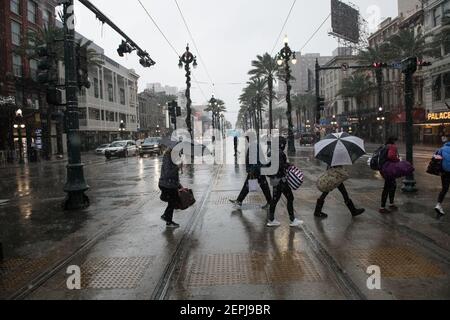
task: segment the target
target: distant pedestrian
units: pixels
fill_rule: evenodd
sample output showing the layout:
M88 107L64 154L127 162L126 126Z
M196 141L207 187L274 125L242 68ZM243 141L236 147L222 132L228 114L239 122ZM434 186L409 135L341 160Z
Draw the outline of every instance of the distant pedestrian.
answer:
M236 136L234 136L234 156L237 157L238 153L238 137Z
M261 175L261 163L258 156L256 163L250 163L250 151L255 149L259 156L259 146L253 147L255 146L250 144L246 156L246 164L247 178L241 191L237 199L229 201L232 203L238 208L242 207L242 203L250 192L249 187L249 180L257 180L264 194L267 203L261 208L268 209L270 205L272 199L270 189L266 177ZM247 136L247 142L249 142L249 138ZM256 143L257 142L252 142L251 144Z
M170 228L176 228L180 226L173 221L173 215L174 211L177 207L180 201L179 196L179 191L183 189L182 185L180 184L179 173L180 167L173 162L172 157L172 148L169 147L166 151L164 155L163 160L161 171L161 176L159 182L159 187L162 193L161 200L168 203L168 205L164 213L161 217L166 222L166 226Z
M443 158L442 161L442 170L441 177L442 189L440 193L438 198L438 202L435 209L439 216L445 215L445 211L443 209L442 205L443 201L449 190L450 186L450 134L445 141L447 141L441 149L436 153Z
M395 196L397 187L396 178L386 174L383 169L380 172L383 177L385 181L384 187L382 192L381 205L379 212L383 214L388 214L393 211L397 211L399 209L395 204ZM385 147L384 154L386 158L383 164L383 168L390 163L396 163L400 162L400 159L397 146L396 145L397 137L391 137L386 141ZM385 208L389 197L390 202L389 209Z
M272 183L273 187L273 195L270 207L267 225L269 227L275 227L280 226L280 222L275 219L275 213L277 205L283 194L286 198L287 202L287 208L290 220L290 226L293 227L299 226L302 222L295 217L294 208L294 196L292 190L289 185L287 179L287 175L286 170L291 166L288 162L287 157L284 151L286 147L287 141L285 137L280 137L279 146L279 166L277 174L271 178Z

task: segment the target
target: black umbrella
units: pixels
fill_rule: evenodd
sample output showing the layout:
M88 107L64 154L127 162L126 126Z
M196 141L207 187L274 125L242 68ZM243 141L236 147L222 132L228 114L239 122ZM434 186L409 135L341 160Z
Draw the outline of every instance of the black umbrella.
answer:
M357 160L366 154L363 140L357 137L349 135L348 133L334 133L329 135L315 145L315 157L333 167L338 166L352 165Z

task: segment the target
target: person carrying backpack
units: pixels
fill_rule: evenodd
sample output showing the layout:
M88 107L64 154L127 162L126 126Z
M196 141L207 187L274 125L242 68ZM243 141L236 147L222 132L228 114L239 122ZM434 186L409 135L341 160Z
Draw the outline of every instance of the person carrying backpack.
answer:
M273 195L270 207L267 225L269 227L276 227L282 225L275 218L275 211L278 203L282 195L286 196L287 202L287 206L288 212L290 219L290 227L297 227L303 223L295 217L294 210L294 196L291 188L287 180L287 174L286 172L290 165L287 160L287 156L284 152L287 144L286 138L280 136L279 147L280 145L279 156L279 166L277 174L275 176L271 177L272 181L276 181L273 187Z
M450 186L450 134L447 138L447 141L442 148L438 150L437 154L442 157L442 170L441 177L442 189L440 193L438 198L438 202L435 209L439 216L445 215L445 211L443 209L442 205L443 201L449 190Z
M390 162L398 163L400 160L396 144L397 138L391 136L387 141L383 150L380 151L380 157L379 161L381 168L380 172L383 177L385 181L381 199L381 206L379 210L380 214L388 214L393 211L397 211L399 209L395 204L395 197L397 186L395 178L387 175L383 172L383 168ZM390 204L389 209L386 208L388 198L389 196Z

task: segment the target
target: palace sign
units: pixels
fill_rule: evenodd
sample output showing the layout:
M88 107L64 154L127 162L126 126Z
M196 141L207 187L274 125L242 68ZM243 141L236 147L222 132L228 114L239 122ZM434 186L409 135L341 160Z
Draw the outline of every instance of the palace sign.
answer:
M443 120L450 120L450 112L441 112L439 113L428 113L427 117L427 121L432 122L438 122ZM444 121L446 122L448 121Z

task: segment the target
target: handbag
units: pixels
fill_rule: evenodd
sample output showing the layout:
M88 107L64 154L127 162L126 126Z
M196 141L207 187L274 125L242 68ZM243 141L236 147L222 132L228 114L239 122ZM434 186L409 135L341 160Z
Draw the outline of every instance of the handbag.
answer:
M179 190L179 201L177 206L176 209L181 210L185 210L194 205L196 202L195 198L191 189L181 189L183 190Z
M286 171L287 179L288 184L291 189L295 191L299 189L303 183L304 181L304 173L298 168L294 166L290 166Z
M334 167L336 168L331 168L324 173L318 178L317 183L317 187L321 192L328 193L332 191L338 187L344 182L349 179L349 175L346 169L342 167Z
M429 174L433 175L440 176L443 170L442 167L442 162L443 158L440 156L436 155L431 159L426 171Z

